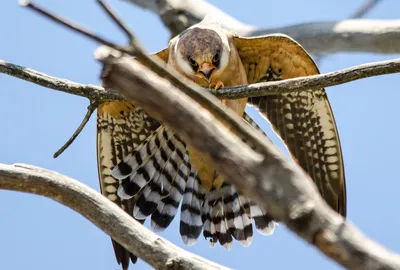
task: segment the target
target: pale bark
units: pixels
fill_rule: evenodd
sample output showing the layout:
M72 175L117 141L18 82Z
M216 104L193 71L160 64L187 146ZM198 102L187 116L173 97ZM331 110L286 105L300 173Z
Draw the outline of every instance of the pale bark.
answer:
M202 20L206 14L210 13L215 14L220 21L223 27L242 36L249 36L262 35L274 33L283 33L289 35L297 41L310 53L322 53L320 54L343 52L364 52L388 54L395 53L400 53L400 20L378 20L354 19L339 21L321 22L317 22L301 24L276 28L260 28L240 22L221 10L206 1L198 0L148 0L150 1L124 0L147 9L159 15L164 24L169 28L173 36L180 33L188 27Z
M78 181L58 173L33 166L22 164L8 165L0 164L0 189L10 190L31 193L47 197L73 209L78 213L82 215L103 231L109 235L128 250L138 256L156 269L196 269L201 270L216 269L229 269L209 261L182 249L165 240L149 230L126 213L122 209L102 195L89 187Z
M210 101L216 107L220 106L217 100L210 97L209 101L200 104L193 100L173 86L169 81L159 76L139 63L126 57L116 59L102 51L96 55L105 65L105 72L103 76L105 83L125 96L129 100L142 107L152 116L174 129L184 140L213 161L218 171L237 187L240 192L254 200L261 206L266 208L276 219L281 221L290 229L306 241L314 245L322 252L348 269L400 269L400 257L392 253L370 240L328 207L319 194L315 185L307 175L294 164L288 161L272 143L264 138L260 138L256 131L249 128L245 131L241 130L241 135L246 132L250 136L246 137L251 144L257 146L257 153L252 150L218 121L206 108L210 107ZM228 118L223 119L230 126L239 126L240 117L227 113Z

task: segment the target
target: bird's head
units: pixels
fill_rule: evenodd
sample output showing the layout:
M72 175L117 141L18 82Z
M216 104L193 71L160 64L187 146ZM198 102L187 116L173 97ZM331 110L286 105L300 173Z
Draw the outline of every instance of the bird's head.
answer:
M179 68L189 77L197 77L204 78L209 83L212 81L213 77L217 77L221 74L228 64L229 55L230 51L227 36L225 35L217 29L194 27L192 27L180 34L176 42L174 50Z

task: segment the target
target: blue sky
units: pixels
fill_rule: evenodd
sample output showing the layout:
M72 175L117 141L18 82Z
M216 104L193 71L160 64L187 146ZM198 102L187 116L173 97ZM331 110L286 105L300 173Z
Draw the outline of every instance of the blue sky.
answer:
M398 215L400 180L397 169L399 165L398 153L400 149L398 111L400 76L396 74L370 78L327 89L338 127L343 149L347 182L348 200L348 220L373 239L394 251L400 253L400 219ZM99 189L96 163L95 130L95 116L91 120L73 145L56 160L51 156L72 134L86 112L88 103L86 99L50 90L0 73L0 98L3 102L0 108L1 129L0 142L0 162L8 164L17 163L27 163L53 170L79 180L98 191ZM120 269L115 261L110 238L84 218L68 208L46 198L28 194L0 190L0 229L1 233L0 250L0 269L98 269ZM0 46L0 59L32 68L48 74L83 83L99 84L100 65L93 59L93 52L98 45L18 6L15 0L6 0L0 4L0 32L2 39ZM283 269L340 269L336 264L327 259L311 246L305 243L283 226L279 226L273 236L266 237L256 234L251 247L245 248L236 243L229 253L219 246L211 249L203 238L193 247L184 247L179 235L178 222L174 222L162 235L179 246L221 264L238 269L256 268ZM270 27L314 21L340 20L350 15L364 0L310 1L285 0L278 2L258 0L253 1L209 1L243 22L262 27ZM124 37L104 15L94 1L36 0L42 5L73 20L78 21L119 42L125 42ZM165 48L170 34L155 15L117 0L110 0L150 52ZM400 57L396 55L353 54L334 54L325 58L320 67L323 73L363 63ZM367 17L378 19L399 19L400 1L386 0L377 6ZM259 117L255 118L269 132L270 126ZM140 260L135 269L150 269Z

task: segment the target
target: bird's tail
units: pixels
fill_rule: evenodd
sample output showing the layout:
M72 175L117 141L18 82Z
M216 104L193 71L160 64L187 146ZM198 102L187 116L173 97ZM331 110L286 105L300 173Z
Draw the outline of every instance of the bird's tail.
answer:
M209 239L211 247L218 242L227 249L231 247L233 238L237 240L246 247L251 243L253 235L252 220L254 220L256 229L262 234L271 234L274 229L274 221L270 215L248 199L237 192L233 185L225 182L221 187L207 190L201 185L201 180L195 170L191 165L185 143L172 131L168 127L161 126L145 141L135 149L133 153L127 157L113 169L112 174L115 178L122 180L118 193L121 198L127 200L137 195L141 196L134 206L133 215L136 219L143 220L151 215L151 226L154 231L161 231L168 227L174 218L181 202L180 233L185 244L191 245L195 243L202 231L205 238Z

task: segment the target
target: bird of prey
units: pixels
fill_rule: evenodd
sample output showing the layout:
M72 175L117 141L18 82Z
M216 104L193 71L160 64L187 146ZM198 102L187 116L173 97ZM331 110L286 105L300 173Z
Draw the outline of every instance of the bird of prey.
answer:
M101 104L98 109L97 138L98 167L102 194L119 205L137 220L143 221L151 215L151 226L154 231L162 231L170 225L180 206L180 233L185 244L192 246L202 232L212 246L218 242L227 249L231 248L233 238L244 246L250 245L253 235L253 220L256 230L265 235L273 232L275 223L267 210L260 207L241 194L214 169L213 165L194 148L184 142L175 131L151 118L144 110L128 102L120 101ZM242 85L319 74L318 68L308 53L295 41L286 35L278 34L245 38L230 33L221 28L213 19L208 18L189 28L170 41L167 48L155 54L171 67L201 86L218 88L226 86ZM287 147L292 157L316 184L321 195L332 208L346 217L346 193L343 161L338 133L333 114L325 90L321 88L317 90L307 90L281 94L221 101L228 109L232 110L252 126L261 130L244 111L246 104L255 106L268 121ZM133 263L137 258L113 240L117 260L124 269L128 268L130 257Z

